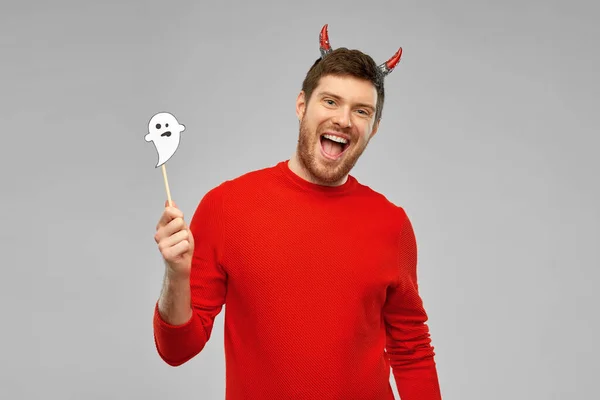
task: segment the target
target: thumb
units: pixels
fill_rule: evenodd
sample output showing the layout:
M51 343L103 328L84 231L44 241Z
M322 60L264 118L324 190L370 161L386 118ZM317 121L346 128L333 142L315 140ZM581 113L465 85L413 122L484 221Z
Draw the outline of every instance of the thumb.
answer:
M178 208L178 207L174 200L171 200L172 206L176 208ZM168 207L169 205L169 201L167 200L169 199L165 200L165 207Z

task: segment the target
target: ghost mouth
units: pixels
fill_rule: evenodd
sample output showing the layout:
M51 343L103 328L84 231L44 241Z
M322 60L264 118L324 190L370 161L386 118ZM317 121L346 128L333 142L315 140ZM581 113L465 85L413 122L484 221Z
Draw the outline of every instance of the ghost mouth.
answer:
M350 144L350 141L341 137L333 135L328 134L324 134L320 136L321 149L325 156L331 159L336 159L340 157L346 151Z
M162 132L161 137L167 136L165 137L169 137L171 136L171 132L169 131L167 131L163 133Z

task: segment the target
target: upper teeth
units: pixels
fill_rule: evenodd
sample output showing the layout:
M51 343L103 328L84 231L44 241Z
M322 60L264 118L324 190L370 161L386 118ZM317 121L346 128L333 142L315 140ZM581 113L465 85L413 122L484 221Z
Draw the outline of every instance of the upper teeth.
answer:
M324 137L331 140L339 143L346 144L347 142L347 140L343 138L337 136L329 135L325 134Z

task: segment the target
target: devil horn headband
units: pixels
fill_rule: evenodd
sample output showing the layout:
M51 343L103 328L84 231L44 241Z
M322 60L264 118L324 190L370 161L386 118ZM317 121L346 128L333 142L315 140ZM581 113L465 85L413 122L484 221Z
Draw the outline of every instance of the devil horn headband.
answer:
M388 60L384 63L380 64L378 67L384 77L390 74L399 62L402 54L402 48L400 47L398 51ZM328 31L328 24L325 24L321 30L319 37L321 59L333 51L329 42Z

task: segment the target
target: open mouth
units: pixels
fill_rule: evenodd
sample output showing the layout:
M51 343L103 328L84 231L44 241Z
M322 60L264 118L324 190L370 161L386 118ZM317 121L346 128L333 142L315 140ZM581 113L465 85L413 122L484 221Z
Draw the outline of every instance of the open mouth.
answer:
M323 153L326 157L334 160L339 158L346 151L350 144L350 140L337 136L328 134L324 134L320 136L321 149Z
M171 136L171 132L169 131L167 131L163 133L162 132L161 137L167 136L165 137L169 137Z

